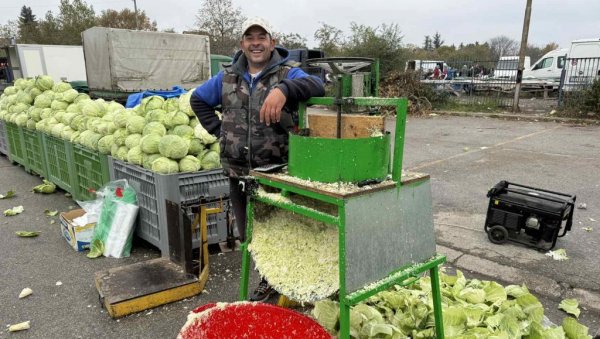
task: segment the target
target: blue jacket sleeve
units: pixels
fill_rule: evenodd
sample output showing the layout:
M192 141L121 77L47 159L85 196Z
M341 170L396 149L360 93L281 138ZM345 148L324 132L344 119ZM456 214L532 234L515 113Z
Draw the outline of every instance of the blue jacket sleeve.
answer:
M222 87L223 71L221 71L214 77L213 77L195 89L193 96L195 96L200 100L204 102L208 105L214 108L215 107L221 105L221 97Z
M323 82L318 77L309 75L299 68L293 67L288 73L287 78L283 80L277 85L286 97L286 106L294 111L300 101L305 101L311 97L323 96L325 93Z
M215 113L215 107L220 106L221 102L222 83L223 73L219 72L216 76L210 79L195 90L190 97L190 104L193 111L204 128L210 133L218 137L220 136L220 132L221 122Z

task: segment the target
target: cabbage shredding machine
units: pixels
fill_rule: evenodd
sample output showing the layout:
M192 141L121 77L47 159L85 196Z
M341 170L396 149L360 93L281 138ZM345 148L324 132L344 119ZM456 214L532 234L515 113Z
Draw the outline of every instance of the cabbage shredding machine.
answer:
M343 87L339 83L336 97L312 98L299 106L299 133L289 135L289 157L287 167L273 166L267 170L260 168L254 169L244 180L248 195L246 240L242 245L242 267L239 299L247 301L248 294L249 272L251 264L249 246L252 241L253 221L257 203L265 204L329 224L338 229L339 261L339 290L336 296L340 306L340 338L349 338L350 324L349 315L350 307L395 285L407 286L415 282L422 273L430 272L436 337L444 338L438 268L447 258L436 254L431 195L430 178L427 174L402 172L402 165L407 107L407 98L385 98L362 96L344 96ZM314 59L311 63L326 67L341 82L345 78L355 84L370 77L360 76L360 70L372 63L373 59L355 58ZM368 111L375 107L394 107L396 115L394 133L385 131L385 118L380 115L343 113L344 107L362 107ZM273 199L271 195L259 194L260 188L289 197L298 196L315 202L309 206L290 199ZM310 105L337 106L337 114L308 114L306 108ZM321 203L330 206L327 213L313 207ZM339 189L344 182L345 189Z

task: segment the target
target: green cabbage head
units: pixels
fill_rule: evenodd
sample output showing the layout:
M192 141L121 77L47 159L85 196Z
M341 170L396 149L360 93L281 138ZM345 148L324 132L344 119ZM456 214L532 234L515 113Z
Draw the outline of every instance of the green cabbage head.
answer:
M161 138L159 145L159 150L160 154L166 157L173 159L180 159L186 156L188 152L189 147L189 143L184 139L176 135L166 135Z
M179 170L179 166L178 162L165 157L161 157L159 158L158 158L152 162L152 171L161 174L170 174L177 173Z

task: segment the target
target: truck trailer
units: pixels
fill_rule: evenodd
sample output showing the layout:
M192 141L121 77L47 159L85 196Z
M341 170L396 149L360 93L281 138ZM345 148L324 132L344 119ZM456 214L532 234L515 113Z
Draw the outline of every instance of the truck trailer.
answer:
M82 46L58 45L20 44L11 44L1 47L5 51L7 67L3 71L4 84L8 85L20 78L30 78L41 75L47 75L52 77L54 81L86 81L86 76L84 55Z

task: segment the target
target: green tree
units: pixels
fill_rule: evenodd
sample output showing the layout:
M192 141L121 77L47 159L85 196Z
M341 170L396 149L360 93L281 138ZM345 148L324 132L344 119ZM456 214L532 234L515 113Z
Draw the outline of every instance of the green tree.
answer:
M325 52L325 55L330 56L340 56L341 46L343 42L343 34L341 30L333 26L327 24L323 22L320 22L321 26L316 30L314 34L314 38L318 43L318 47Z
M344 44L344 49L343 54L347 56L364 57L377 58L380 62L380 68L381 74L385 74L392 70L404 69L403 64L405 60L405 55L401 45L403 36L397 24L383 24L379 27L372 27L351 22L351 35Z
M38 27L39 31L38 39L35 43L44 44L63 44L62 36L63 34L60 24L58 20L51 11L48 11L43 19L39 21Z
M438 49L439 48L444 44L444 40L441 39L441 37L440 33L436 31L432 39L432 44L434 49Z
M126 8L119 11L113 9L103 10L96 20L96 25L103 27L138 30L147 31L157 31L157 25L156 21L151 21L144 11L138 11L136 21L136 15L134 11Z
M431 37L428 35L426 35L425 38L423 45L423 49L427 51L431 51L433 48Z
M196 17L197 20L196 25L200 31L206 32L210 35L211 43L211 53L216 54L229 55L236 51L239 47L239 42L241 39L241 26L246 18L239 7L234 7L231 0L203 0L199 11Z
M278 44L288 49L294 49L305 48L307 44L307 39L299 34L297 33L274 33L274 35Z
M32 11L31 7L23 6L18 20L18 31L19 43L35 43L38 38L38 23L35 16Z
M87 29L95 26L96 22L95 13L93 7L82 0L60 0L59 13L57 18L61 32L61 44L72 45L81 45L81 33Z

